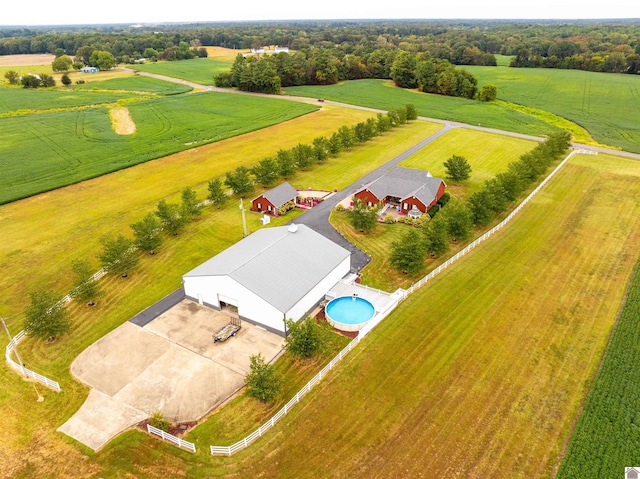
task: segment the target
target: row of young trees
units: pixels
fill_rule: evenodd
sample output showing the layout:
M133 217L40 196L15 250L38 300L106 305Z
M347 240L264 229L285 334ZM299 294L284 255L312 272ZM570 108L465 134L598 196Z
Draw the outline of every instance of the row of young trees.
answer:
M219 74L214 77L216 87L235 87L242 90L269 93L278 93L281 87L301 85L325 85L334 84L340 81L367 78L391 79L401 88L418 88L423 92L470 98L474 98L477 90L477 80L470 73L456 68L446 60L432 58L428 55L396 50L378 49L359 56L355 54L345 54L335 48L316 48L311 50L292 53L281 52L274 55L253 56L245 57L238 54L230 72Z
M329 138L320 137L314 140L313 145L299 145L290 150L279 150L275 159L266 158L250 169L242 166L226 174L224 182L218 177L208 183L208 199L215 208L221 208L229 199L226 189L231 189L237 196L243 196L253 189L254 182L266 186L282 177L286 178L292 176L298 168L306 169L316 162L323 162L331 155L335 156L345 149L349 149L377 135L417 117L417 112L412 104L350 127L343 126ZM122 234L101 236L102 251L99 255L100 264L105 272L126 277L138 264L141 252L153 256L164 240L163 232L176 237L185 225L201 217L203 205L192 188L188 187L182 191L180 204L159 200L155 212L150 212L139 221L130 225L133 233L133 240ZM51 340L69 331L70 323L61 295L49 290L38 289L30 292L30 303L25 310L24 330L35 337ZM102 292L89 261L79 260L72 264L74 279L71 297L92 307Z
M278 180L290 178L298 169L306 170L314 164L320 164L327 160L330 156L334 157L344 150L348 150L398 126L417 118L417 111L414 105L410 104L403 108L392 110L385 114L378 114L376 118L370 118L351 127L344 125L329 137L316 137L311 144L300 144L289 150L279 149L274 157L266 157L261 160L252 168L241 166L237 167L234 171L226 173L224 180L218 178L209 182L209 200L217 207L223 206L226 199L225 187L231 190L236 195L243 197L252 191L257 184L267 188Z
M570 135L564 131L549 135L547 140L521 156L518 160L509 164L506 172L499 174L494 178L485 182L483 189L471 195L466 204L456 200L450 201L447 206L421 228L422 235L416 229L412 229L399 240L393 243L390 258L391 264L397 269L406 273L416 273L422 269L426 255L439 256L449 250L450 241L466 240L470 238L474 228L488 225L496 215L505 212L510 204L514 201L543 174L547 171L550 165L564 155L570 144ZM457 157L456 165L462 165L461 157ZM460 179L465 179L464 174Z

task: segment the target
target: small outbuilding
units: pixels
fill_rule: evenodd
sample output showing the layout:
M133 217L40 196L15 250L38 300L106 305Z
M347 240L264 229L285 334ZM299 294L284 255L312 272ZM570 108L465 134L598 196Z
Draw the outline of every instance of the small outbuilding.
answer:
M285 182L280 185L266 192L254 199L252 201L251 211L257 212L274 216L278 216L280 209L285 207L290 204L290 209L295 207L295 201L299 193L287 182Z
M86 66L82 68L81 67L80 72L85 73L95 73L99 72L99 69L95 67L90 66Z
M183 284L186 297L217 310L231 306L235 308L240 319L281 335L286 335L284 319L300 320L322 301L327 291L350 272L350 252L304 225L293 225L260 229L212 258L183 276Z
M367 184L354 194L354 198L363 201L368 207L392 204L405 213L413 212L414 217L418 210L422 215L430 208L435 205L445 192L445 183L442 179L433 177L428 171L408 168L394 167L388 172Z

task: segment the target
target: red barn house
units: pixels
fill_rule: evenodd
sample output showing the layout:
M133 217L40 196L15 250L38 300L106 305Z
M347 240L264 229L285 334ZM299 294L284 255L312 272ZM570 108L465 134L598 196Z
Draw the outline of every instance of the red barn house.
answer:
M276 216L279 208L290 202L295 202L298 195L298 192L287 182L285 182L280 185L268 191L254 199L252 201L251 211L263 213Z
M430 207L434 206L444 193L446 185L442 179L432 177L428 171L408 168L394 167L393 169L364 186L354 194L354 199L359 199L369 206L390 204L398 206L404 213L408 213L414 207L424 214Z

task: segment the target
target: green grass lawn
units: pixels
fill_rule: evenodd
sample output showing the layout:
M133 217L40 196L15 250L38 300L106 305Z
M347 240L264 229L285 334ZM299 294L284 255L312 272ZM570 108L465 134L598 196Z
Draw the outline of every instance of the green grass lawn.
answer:
M483 186L485 181L506 170L507 165L535 147L536 142L495 134L466 129L454 129L413 155L403 161L399 166L428 170L433 176L443 178L447 184L447 190L455 197L464 200ZM446 171L443 163L454 155L458 155L466 158L472 168L471 178L461 183L446 180Z
M101 81L92 82L78 85L78 84L70 86L69 89L78 91L105 90L129 91L143 93L153 93L163 95L172 95L191 91L192 87L185 85L166 81L144 76L134 76L123 78L117 78Z
M420 116L456 121L510 131L535 135L544 135L557 128L530 116L493 103L487 103L459 98L427 94L395 87L389 81L379 80L357 80L329 86L313 86L291 87L284 89L285 93L290 95L321 98L357 105L387 110L411 103L415 105Z
M208 92L146 100L128 105L131 116L137 127L137 132L132 135L117 135L112 128L107 108L94 108L6 118L0 118L0 135L3 139L0 149L0 203L5 203L128 167L170 154L276 124L316 110L317 106L275 99ZM85 97L95 93L74 92L70 95Z
M640 77L636 75L601 73L571 70L492 67L466 67L478 79L479 85L490 83L497 85L499 99L549 111L584 127L598 142L621 148L627 151L640 152Z
M205 85L214 85L213 77L218 74L229 71L231 67L229 61L210 58L195 59L169 62L165 61L129 66L133 69L182 79Z

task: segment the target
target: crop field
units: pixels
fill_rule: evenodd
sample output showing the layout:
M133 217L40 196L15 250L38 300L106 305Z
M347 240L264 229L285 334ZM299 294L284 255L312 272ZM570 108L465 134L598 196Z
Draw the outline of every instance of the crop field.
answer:
M388 110L398 106L413 103L416 107L419 115L427 117L461 122L533 135L544 135L558 129L536 118L493 103L486 103L472 100L422 93L395 87L389 81L379 80L356 80L329 86L312 86L290 87L283 90L289 95L322 98L357 105Z
M35 90L18 87L0 87L0 118L25 113L42 110L61 109L115 102L121 100L140 97L140 95L134 92L125 93L121 92L83 92L71 90Z
M455 197L464 200L483 186L485 181L506 170L507 165L535 147L536 142L495 134L461 128L457 128L447 133L402 162L399 166L428 170L436 177L444 178L447 183L447 190ZM446 171L443 163L453 155L458 155L466 158L472 169L470 179L458 184L446 181Z
M137 134L125 136L118 135L112 130L107 108L82 109L0 119L0 135L3 139L0 149L0 169L3 173L0 183L0 203L11 201L125 168L173 153L266 127L306 114L319 108L313 105L267 98L208 92L204 93L159 98L128 104L129 111L137 127ZM82 97L92 94L75 92L71 94Z
M230 62L225 59L203 58L170 62L166 61L155 63L149 63L137 65L133 65L130 67L140 71L153 73L182 79L205 85L214 85L213 76L230 70L231 66Z
M28 199L0 206L0 229L3 235L0 251L1 289L4 295L0 313L8 319L9 327L15 332L19 330L26 292L37 285L46 285L61 292L70 288L70 264L73 259L84 258L92 260L97 270L98 239L103 233L127 232L128 225L153 210L160 197L175 202L182 187L192 185L203 198L208 180L242 164L251 165L268 153L335 131L339 126L364 120L370 113L326 106L321 111L272 127L203 147ZM126 433L97 455L74 445L54 429L74 412L86 396L86 389L69 377L68 367L75 356L97 339L145 307L178 287L183 273L242 237L242 226L236 201L219 211L207 208L202 219L189 226L176 238L167 238L155 257L145 257L127 280L108 276L103 283L106 292L95 309L71 304L72 332L53 345L27 340L21 347L22 359L31 367L60 380L64 390L61 394L40 390L46 399L34 409L30 398L37 399L32 387L6 368L0 368L0 376L5 386L0 392L0 407L15 413L0 417L0 426L12 428L17 433L0 445L0 454L8 459L0 464L0 475L15 467L20 473L8 474L14 477L87 477L99 470L112 472L101 477L111 477L119 471L148 465L144 450L167 447L141 433ZM435 132L440 126L417 122L379 137L363 146L289 180L296 186L312 180L314 171L317 178L334 177L350 183L362 175L362 158L368 158L380 164ZM167 465L163 463L137 475L167 475ZM123 444L140 456L132 463L118 451ZM249 231L259 228L259 215L248 214ZM168 450L170 463L187 458L179 452ZM295 211L276 220L282 222L291 221L299 212ZM215 423L207 427L218 430ZM7 344L3 337L0 346Z
M494 83L498 89L498 98L504 100L549 111L555 114L566 118L584 127L598 142L621 148L627 151L640 152L640 79L639 75L600 73L575 70L487 67L467 67L469 71L478 78L479 84Z
M153 93L163 95L171 95L188 92L193 89L189 86L165 81L154 78L142 76L131 76L129 77L112 79L70 86L70 89L82 91L101 90L128 91L142 93Z

